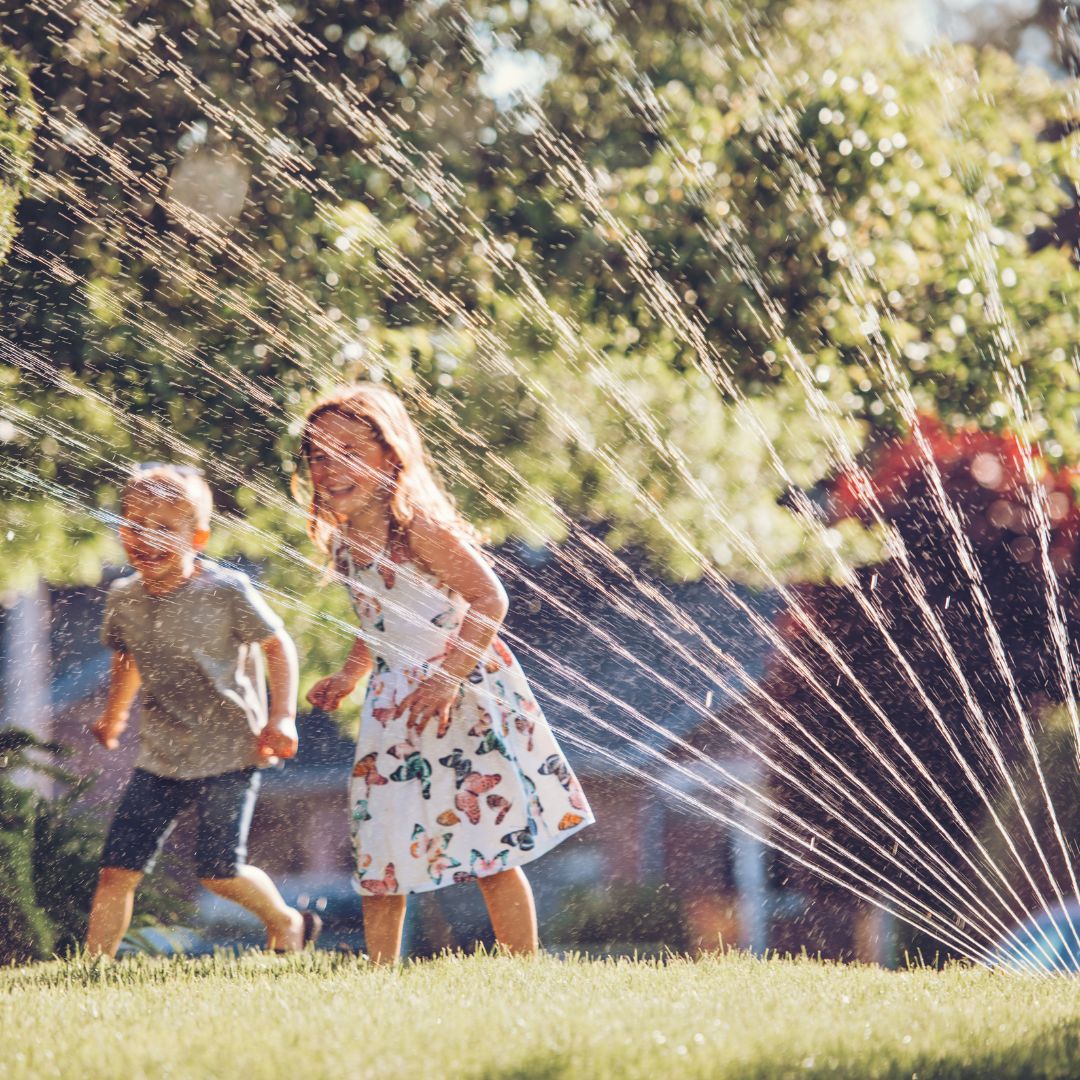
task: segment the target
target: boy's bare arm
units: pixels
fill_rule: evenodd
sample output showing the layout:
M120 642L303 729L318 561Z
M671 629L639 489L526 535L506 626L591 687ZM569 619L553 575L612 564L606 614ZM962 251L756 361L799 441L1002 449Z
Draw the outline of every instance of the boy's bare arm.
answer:
M298 738L296 728L296 706L299 680L297 651L291 637L282 629L260 643L266 657L270 699L270 711L267 725L260 734L259 747L261 756L287 758L295 755L298 745Z
M141 678L134 660L130 654L115 650L112 656L110 682L105 706L101 715L92 727L93 734L106 749L116 749L119 737L127 727L132 703L141 685Z

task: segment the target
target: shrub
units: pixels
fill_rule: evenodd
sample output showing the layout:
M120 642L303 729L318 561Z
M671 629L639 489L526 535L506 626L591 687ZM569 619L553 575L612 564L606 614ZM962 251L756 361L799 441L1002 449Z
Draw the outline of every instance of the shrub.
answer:
M77 778L39 755L62 759L67 750L58 744L43 742L24 730L8 729L0 731L0 924L6 928L0 939L0 964L22 963L66 952L83 940L104 839L104 825L98 815L80 807L80 799L94 781ZM179 898L175 881L168 872L139 890L137 922L172 920L187 914L187 905ZM50 798L16 783L12 774L21 768L62 781L66 790Z
M583 888L571 891L567 896L559 912L546 927L546 936L559 945L566 947L581 947L641 945L663 942L664 946L678 952L686 949L688 938L685 922L676 894L670 888L635 885L613 885L603 889Z

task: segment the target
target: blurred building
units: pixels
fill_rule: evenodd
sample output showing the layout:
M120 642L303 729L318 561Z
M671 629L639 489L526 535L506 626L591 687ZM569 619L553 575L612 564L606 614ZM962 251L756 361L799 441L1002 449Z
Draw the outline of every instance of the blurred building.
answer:
M679 740L705 721L721 692L703 672L716 667L715 648L735 656L751 675L760 670L765 649L742 613L705 583L662 584L637 565L630 579L619 579L580 546L554 552L507 544L497 553L512 605L504 633L523 663L597 814L597 823L529 867L547 943L587 948L710 948L723 941L763 949L768 945L768 901L763 848L709 813L740 816L723 792L732 785L711 771L704 782L679 769ZM2 706L5 723L26 727L71 747L68 768L98 779L87 798L105 817L113 810L136 755L137 715L118 752L106 753L88 732L104 701L110 658L98 639L105 588L43 589L3 613L6 668ZM330 908L339 931L329 941L351 942L359 932L359 905L351 889L346 789L353 749L332 718L315 713L300 718L301 749L295 761L266 773L252 829L250 859L278 880L289 900ZM410 946L419 953L490 939L479 891L471 884L417 898L409 922ZM205 895L200 898L203 917L222 938L255 933L227 903ZM727 753L722 771L752 787L761 780L750 760ZM192 844L192 822L181 822L166 848L182 857ZM184 858L170 860L194 896L200 894ZM768 615L770 598L746 594L745 601Z

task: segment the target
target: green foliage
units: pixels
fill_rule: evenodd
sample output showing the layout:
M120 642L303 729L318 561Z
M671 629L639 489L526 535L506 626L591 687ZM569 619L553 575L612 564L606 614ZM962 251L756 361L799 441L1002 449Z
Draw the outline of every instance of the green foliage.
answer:
M75 940L62 941L68 925L79 917L55 902L67 900L84 884L76 866L80 854L97 839L82 822L70 821L64 826L65 815L57 816L49 801L33 790L19 785L10 776L11 771L24 769L55 778L58 770L33 758L32 752L54 754L61 752L58 746L42 742L28 733L9 728L0 733L0 896L0 910L7 931L0 940L0 963L7 964L48 957L64 944L73 945ZM89 892L78 906L84 917L88 907ZM71 810L66 799L61 809Z
M55 937L54 929L38 902L34 878L33 846L36 800L32 793L18 787L6 779L0 781L0 864L4 868L3 893L0 897L0 910L6 927L0 959L5 963L44 958L52 954Z
M31 94L29 80L25 70L10 50L0 47L0 266L4 262L16 234L15 213L19 200L25 188L30 169L30 149L37 120L37 109Z
M1076 134L1054 142L1041 135L1071 114L1066 91L994 52L942 49L931 63L902 46L903 4L863 8L836 0L780 3L622 5L358 5L342 0L297 12L278 38L222 5L141 6L121 28L77 22L52 29L36 14L2 32L32 67L47 118L47 161L21 211L26 247L55 261L16 260L7 273L0 315L20 345L52 365L63 381L16 364L0 370L2 412L15 431L0 534L7 584L32 574L86 581L117 551L78 506L116 507L114 482L125 459L193 454L209 466L224 511L251 510L262 533L230 529L230 539L252 557L308 548L287 499L299 413L329 382L379 374L411 395L465 510L494 537L561 538L568 517L609 525L611 543L640 545L674 575L700 574L702 558L739 577L826 575L837 551L859 562L873 556L876 542L853 528L820 535L777 504L790 483L811 487L832 471L834 440L856 450L902 426L881 358L896 357L921 409L995 428L1021 422L1054 459L1076 459L1080 378L1066 357L1076 336L1076 269L1061 250L1029 251L1028 238L1066 205ZM218 232L175 209L176 176L195 163L213 180L251 173L241 216ZM493 61L513 49L548 73L537 99L546 123L570 150L540 142L528 106L491 97ZM280 556L269 561L270 580L298 598L311 594L312 570ZM1023 373L1032 415L1013 419L999 384L1008 365ZM369 97L350 117L324 95L346 77ZM305 78L304 50L317 40L318 82ZM811 383L831 421L808 407ZM388 116L393 144L368 122ZM66 94L80 95L77 116L65 111ZM177 58L165 75L147 59Z

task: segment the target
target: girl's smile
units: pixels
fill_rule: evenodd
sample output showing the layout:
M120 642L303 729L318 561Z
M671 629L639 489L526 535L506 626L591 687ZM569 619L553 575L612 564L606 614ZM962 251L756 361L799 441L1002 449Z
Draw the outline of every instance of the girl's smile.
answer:
M378 439L368 423L336 413L328 413L317 421L314 427L308 461L313 485L319 498L340 520L348 520L354 515L370 508L373 503L386 497L393 492L396 460Z

